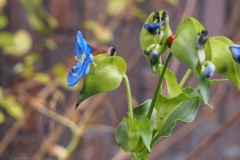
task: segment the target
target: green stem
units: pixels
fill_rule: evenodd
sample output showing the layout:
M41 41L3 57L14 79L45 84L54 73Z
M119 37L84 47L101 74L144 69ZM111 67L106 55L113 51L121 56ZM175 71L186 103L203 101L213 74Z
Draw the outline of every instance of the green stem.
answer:
M80 135L78 134L76 130L72 130L72 138L70 142L66 148L66 155L65 155L62 157L58 158L58 160L66 160L71 154L75 149L76 148L78 144L80 139Z
M91 63L96 67L98 65L94 62Z
M133 120L133 111L132 106L131 93L130 86L128 78L126 74L124 74L123 77L124 82L126 90L127 102L128 106L129 120L130 118L132 122Z
M190 75L191 73L191 69L188 69L181 81L180 84L181 87L183 87L183 86Z
M169 64L172 57L172 56L171 52L170 52L167 58L162 71L157 84L154 94L149 110L147 116L150 121L150 118L152 114L157 98L157 97L160 92L161 95L161 88L164 76L164 75Z

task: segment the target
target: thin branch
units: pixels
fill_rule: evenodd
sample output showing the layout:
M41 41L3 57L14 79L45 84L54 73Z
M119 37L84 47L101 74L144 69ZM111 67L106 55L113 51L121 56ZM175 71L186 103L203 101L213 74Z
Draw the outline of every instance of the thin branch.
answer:
M237 121L240 117L240 110L238 111L229 119L216 131L209 137L202 142L198 147L187 156L186 160L191 160L198 156L201 153L210 145L217 139Z

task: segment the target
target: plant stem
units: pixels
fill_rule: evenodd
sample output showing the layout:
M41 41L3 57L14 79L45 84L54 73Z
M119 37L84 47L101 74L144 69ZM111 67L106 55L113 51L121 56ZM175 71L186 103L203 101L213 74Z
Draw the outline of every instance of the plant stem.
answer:
M128 118L132 120L130 121L133 121L133 111L132 106L131 93L130 86L128 78L126 74L124 74L123 77L124 82L126 90L127 101L128 105L128 112L130 117Z
M154 94L149 110L147 116L150 121L150 118L152 114L153 109L157 99L157 97L160 92L161 95L161 88L164 76L164 75L169 64L172 57L172 55L170 51L169 54L167 58L162 71L157 84Z
M190 75L191 73L191 69L188 69L181 81L180 84L181 87L183 87L183 86Z

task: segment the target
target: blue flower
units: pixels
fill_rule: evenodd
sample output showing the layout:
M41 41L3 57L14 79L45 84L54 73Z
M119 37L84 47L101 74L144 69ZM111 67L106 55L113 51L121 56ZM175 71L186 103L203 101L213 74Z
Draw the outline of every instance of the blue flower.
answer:
M229 47L229 48L231 52L232 56L235 62L236 61L238 63L240 63L240 45L235 45L235 44Z
M208 62L204 67L202 74L204 77L209 78L213 75L216 67L215 66L212 62Z
M159 24L156 22L152 22L148 24L146 24L144 25L145 29L151 34L153 35L158 33L159 31Z
M83 37L81 31L78 31L75 40L73 50L73 52L77 61L73 67L70 71L68 75L66 80L69 87L73 87L81 78L82 76L87 74L88 73L90 69L90 65L93 61L94 58L92 54L91 53L91 48Z

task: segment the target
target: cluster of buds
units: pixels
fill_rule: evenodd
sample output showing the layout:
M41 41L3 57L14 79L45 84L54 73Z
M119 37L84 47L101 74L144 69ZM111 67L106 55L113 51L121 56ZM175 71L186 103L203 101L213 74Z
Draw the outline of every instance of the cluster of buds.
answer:
M144 27L148 32L154 36L154 44L152 44L148 47L145 49L144 53L148 56L151 63L154 63L158 61L160 51L161 45L160 46L164 33L164 29L167 23L166 17L167 19L167 14L164 10L161 14L161 16L159 12L155 12L152 18L152 22L144 25Z
M145 54L149 56L149 58L152 63L156 62L158 58L158 54L160 50L160 45L158 44L153 44L151 45L147 48L146 49L144 52Z
M154 16L153 17L153 22L149 23L144 25L145 29L151 34L153 35L158 34L159 34L160 30L164 29L164 28L166 25L166 21L167 13L164 11L163 11L161 16L160 18L159 12L155 12Z
M195 43L195 48L196 46L199 62L199 63L201 66L201 73L204 77L209 78L213 75L216 68L214 64L210 61L205 61L206 58L204 50L204 44L205 44L207 40L207 36L208 32L206 30L202 30L202 32L198 34L198 36Z

